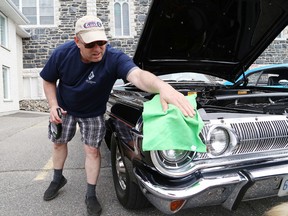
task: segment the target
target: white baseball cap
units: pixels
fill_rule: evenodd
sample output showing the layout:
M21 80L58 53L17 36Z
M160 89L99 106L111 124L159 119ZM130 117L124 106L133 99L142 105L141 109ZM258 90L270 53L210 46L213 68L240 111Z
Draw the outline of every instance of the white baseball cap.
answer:
M75 34L80 34L80 35L82 39L85 43L90 43L94 41L107 41L107 38L104 27L101 20L97 17L95 16L87 15L77 20L76 24L75 25Z

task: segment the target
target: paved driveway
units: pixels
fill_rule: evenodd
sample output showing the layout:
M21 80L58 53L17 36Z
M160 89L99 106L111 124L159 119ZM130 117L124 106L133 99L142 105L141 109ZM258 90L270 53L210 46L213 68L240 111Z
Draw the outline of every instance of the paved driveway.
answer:
M61 190L59 196L54 200L47 202L43 201L43 193L49 184L52 177L51 144L47 137L48 114L35 112L20 111L15 113L0 113L0 216L7 216L76 216L85 215L85 210L84 197L86 189L83 150L78 132L73 140L69 145L69 155L65 167L64 174L68 181L67 185ZM149 215L158 216L165 216L153 207L139 211L133 211L124 209L119 203L114 190L111 171L109 151L103 142L102 147L102 167L97 188L98 195L103 207L103 216L145 216ZM242 203L236 212L231 212L227 211L220 206L202 208L198 208L176 214L178 216L257 216L261 216L265 210L277 203L284 201L288 201L288 197L282 198L269 198L258 201L253 201Z

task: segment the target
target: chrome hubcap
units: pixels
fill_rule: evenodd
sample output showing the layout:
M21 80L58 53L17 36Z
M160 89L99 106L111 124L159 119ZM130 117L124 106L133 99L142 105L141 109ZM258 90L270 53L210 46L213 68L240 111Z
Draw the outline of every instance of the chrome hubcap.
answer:
M118 180L119 184L122 189L122 190L126 190L126 169L121 155L119 149L117 145L116 150L116 158L115 162L117 175L118 176Z

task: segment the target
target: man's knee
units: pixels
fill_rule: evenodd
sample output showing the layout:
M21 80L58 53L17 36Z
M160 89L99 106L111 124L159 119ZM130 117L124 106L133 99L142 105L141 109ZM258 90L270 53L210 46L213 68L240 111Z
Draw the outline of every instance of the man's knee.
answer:
M53 147L55 151L59 151L63 150L67 148L67 144L58 144L54 143Z
M87 145L85 145L85 151L87 156L98 157L100 157L100 150L101 149L97 148Z

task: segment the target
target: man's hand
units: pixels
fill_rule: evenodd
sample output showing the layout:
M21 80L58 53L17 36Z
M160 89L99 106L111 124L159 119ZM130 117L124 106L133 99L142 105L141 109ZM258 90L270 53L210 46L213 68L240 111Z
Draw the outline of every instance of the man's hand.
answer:
M128 74L127 80L134 84L137 87L144 91L146 91L152 93L158 93L160 94L160 98L163 110L166 111L168 108L168 104L172 104L179 108L184 115L187 116L193 117L195 115L195 111L193 106L192 106L184 95L177 91L170 85L167 83L163 81L153 74L147 71L142 70L138 68L137 68L132 71Z
M57 106L53 106L55 107L51 107L50 110L50 122L52 122L56 124L62 123L62 120L58 113L57 109L59 109L60 108L61 112L61 115L64 115L68 112L66 111L65 111L61 108L59 107Z
M194 108L187 99L184 95L177 91L175 89L168 85L169 86L164 86L164 88L160 90L160 99L163 110L164 111L166 111L168 108L168 104L172 104L179 108L184 115L185 116L193 117L195 115L195 111Z

